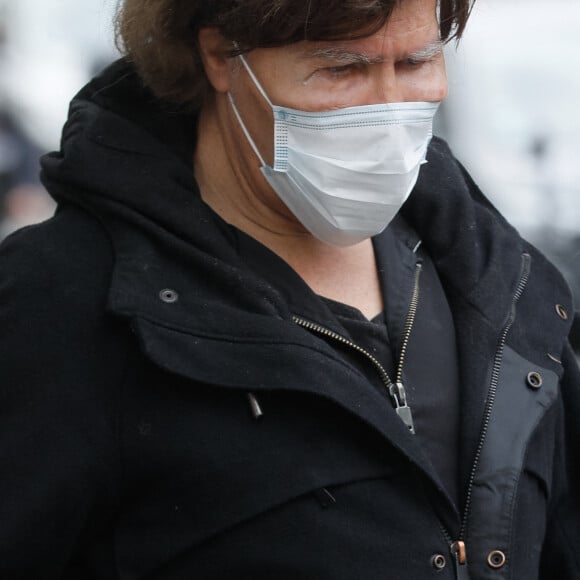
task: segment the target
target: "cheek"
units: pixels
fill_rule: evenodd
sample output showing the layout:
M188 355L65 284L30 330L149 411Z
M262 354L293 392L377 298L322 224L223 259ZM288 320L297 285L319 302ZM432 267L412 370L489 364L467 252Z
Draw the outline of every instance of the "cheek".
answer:
M266 162L270 163L273 154L274 128L272 109L262 96L246 77L240 76L232 84L231 93L236 108L243 124L247 130L251 139ZM248 148L249 144L228 98L224 94L223 99L223 106L227 113L225 117L227 125L223 129L233 134L240 145L252 158L256 155Z
M436 85L436 91L438 91L435 96L437 97L436 100L441 101L445 99L448 93L448 84L446 70L445 61L443 61L439 68L439 72L438 79Z
M403 82L405 88L404 92L406 101L417 101L438 102L443 100L447 97L448 89L447 77L444 66L438 65L433 67L429 66L414 74L409 75Z
M434 82L431 90L430 101L443 101L447 97L448 91L448 84L446 75L444 69L440 74L438 79Z

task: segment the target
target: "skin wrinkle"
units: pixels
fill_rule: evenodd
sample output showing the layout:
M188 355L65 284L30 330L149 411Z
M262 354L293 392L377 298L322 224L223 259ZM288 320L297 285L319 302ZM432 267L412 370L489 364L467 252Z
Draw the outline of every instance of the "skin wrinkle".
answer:
M247 54L246 59L269 98L274 104L307 111L320 111L383 102L442 100L446 93L446 82L435 0L413 0L394 11L391 20L381 30L367 38L347 41L304 42L282 48L257 49ZM268 239L275 231L279 236L308 239L308 234L264 181L259 169L260 163L239 126L225 92L230 92L253 140L267 164L271 164L273 155L273 123L271 109L254 85L238 59L219 58L219 39L207 30L202 44L207 47L211 38L218 48L207 51L212 79L216 84L215 107L202 112L202 117L218 117L220 128L216 135L209 126L201 134L219 136L220 142L198 149L198 153L212 150L206 161L211 168L224 151L230 152L211 178L205 179L205 171L197 164L196 173L201 182L202 197L229 221L244 230L244 222L254 237L262 238L259 229ZM357 66L346 75L334 76L333 71L326 71L305 54L327 49L333 52L361 55L375 59L380 57L381 66ZM410 58L420 59L420 64L415 67ZM230 167L230 181L224 167ZM313 247L303 250L312 253ZM312 239L311 244L317 246L316 240Z
M342 39L360 39L377 31L406 4L398 0L352 0L326 3L322 0L252 0L248 2L231 1L224 3L193 0L180 4L180 10L173 10L174 0L122 0L116 19L117 45L136 66L145 82L157 96L167 98L178 103L201 107L212 95L211 82L206 74L196 41L199 34L204 28L216 28L225 38L238 41L245 53L260 48L288 46L304 41L330 42ZM439 34L445 42L460 38L474 0L438 0L435 10ZM228 56L238 56L233 51L227 50Z
M342 65L355 64L382 64L385 62L384 57L379 55L375 56L362 52L353 51L346 47L336 46L317 48L305 52L303 57L311 59L321 59L338 62ZM407 55L404 61L415 63L427 62L440 54L443 50L445 43L441 40L437 39L428 43L422 48Z
M231 95L247 129L266 164L272 165L274 146L274 122L271 108L253 82L239 59L230 57L231 41L212 28L201 30L199 38L205 69L215 91L213 100L201 111L194 167L203 200L226 221L262 243L288 263L317 294L354 306L370 319L383 308L372 243L369 239L348 247L332 247L311 235L284 204L262 175L260 161L246 138L229 100ZM257 48L246 53L245 59L271 102L279 106L311 112L325 111L361 105L404 102L438 102L446 98L447 84L435 0L408 0L394 9L390 20L379 30L367 37L347 40L303 41L281 47ZM306 57L305 53L333 47L338 53L354 55L357 60L378 60L373 66L363 63L343 67L335 61L325 59L318 61Z

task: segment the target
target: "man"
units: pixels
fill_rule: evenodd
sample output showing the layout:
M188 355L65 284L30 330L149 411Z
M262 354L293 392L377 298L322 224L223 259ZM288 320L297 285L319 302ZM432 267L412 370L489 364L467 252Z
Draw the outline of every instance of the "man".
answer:
M580 379L567 339L573 312L570 295L558 272L502 219L439 139L431 139L432 118L447 89L441 46L465 27L470 3L459 0L350 1L144 2L126 0L118 22L128 57L112 66L74 98L60 151L43 159L43 181L60 206L53 220L10 237L0 252L1 394L0 577L10 579L341 579L514 578L580 578L577 449Z

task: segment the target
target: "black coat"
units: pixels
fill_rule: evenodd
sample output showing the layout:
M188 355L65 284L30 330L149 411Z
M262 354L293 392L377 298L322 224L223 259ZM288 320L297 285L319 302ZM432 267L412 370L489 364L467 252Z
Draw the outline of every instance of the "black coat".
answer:
M392 412L389 401L324 341L293 323L289 298L246 268L224 223L200 199L191 169L195 116L164 109L140 86L132 70L121 62L82 91L73 102L61 151L43 159L43 180L60 205L54 219L16 234L0 250L0 574L2 580L273 579L352 580L456 578L529 580L580 579L578 487L580 379L567 339L574 307L560 274L495 212L440 140L434 140L419 182L402 212L428 248L446 290L455 321L460 359L462 514L450 503L422 449ZM467 565L457 561L457 540L466 544ZM249 402L257 400L264 415L257 420Z

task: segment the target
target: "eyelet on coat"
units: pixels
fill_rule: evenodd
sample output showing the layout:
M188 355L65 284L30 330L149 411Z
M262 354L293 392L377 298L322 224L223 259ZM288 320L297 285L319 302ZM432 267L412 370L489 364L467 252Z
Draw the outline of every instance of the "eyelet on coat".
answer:
M164 302L169 304L177 302L179 298L178 294L175 290L171 289L164 289L159 292L159 298Z
M568 319L568 313L564 306L560 304L556 304L555 308L558 315L562 320L567 321Z
M443 570L446 566L447 562L445 556L441 554L436 554L432 556L431 560L431 564L435 570L439 571Z
M543 382L542 376L537 372L530 372L527 376L526 380L528 385L532 388L534 389L538 389L542 386Z
M490 567L496 570L501 568L505 565L507 560L506 556L504 552L500 550L494 550L490 552L487 558L487 562Z

